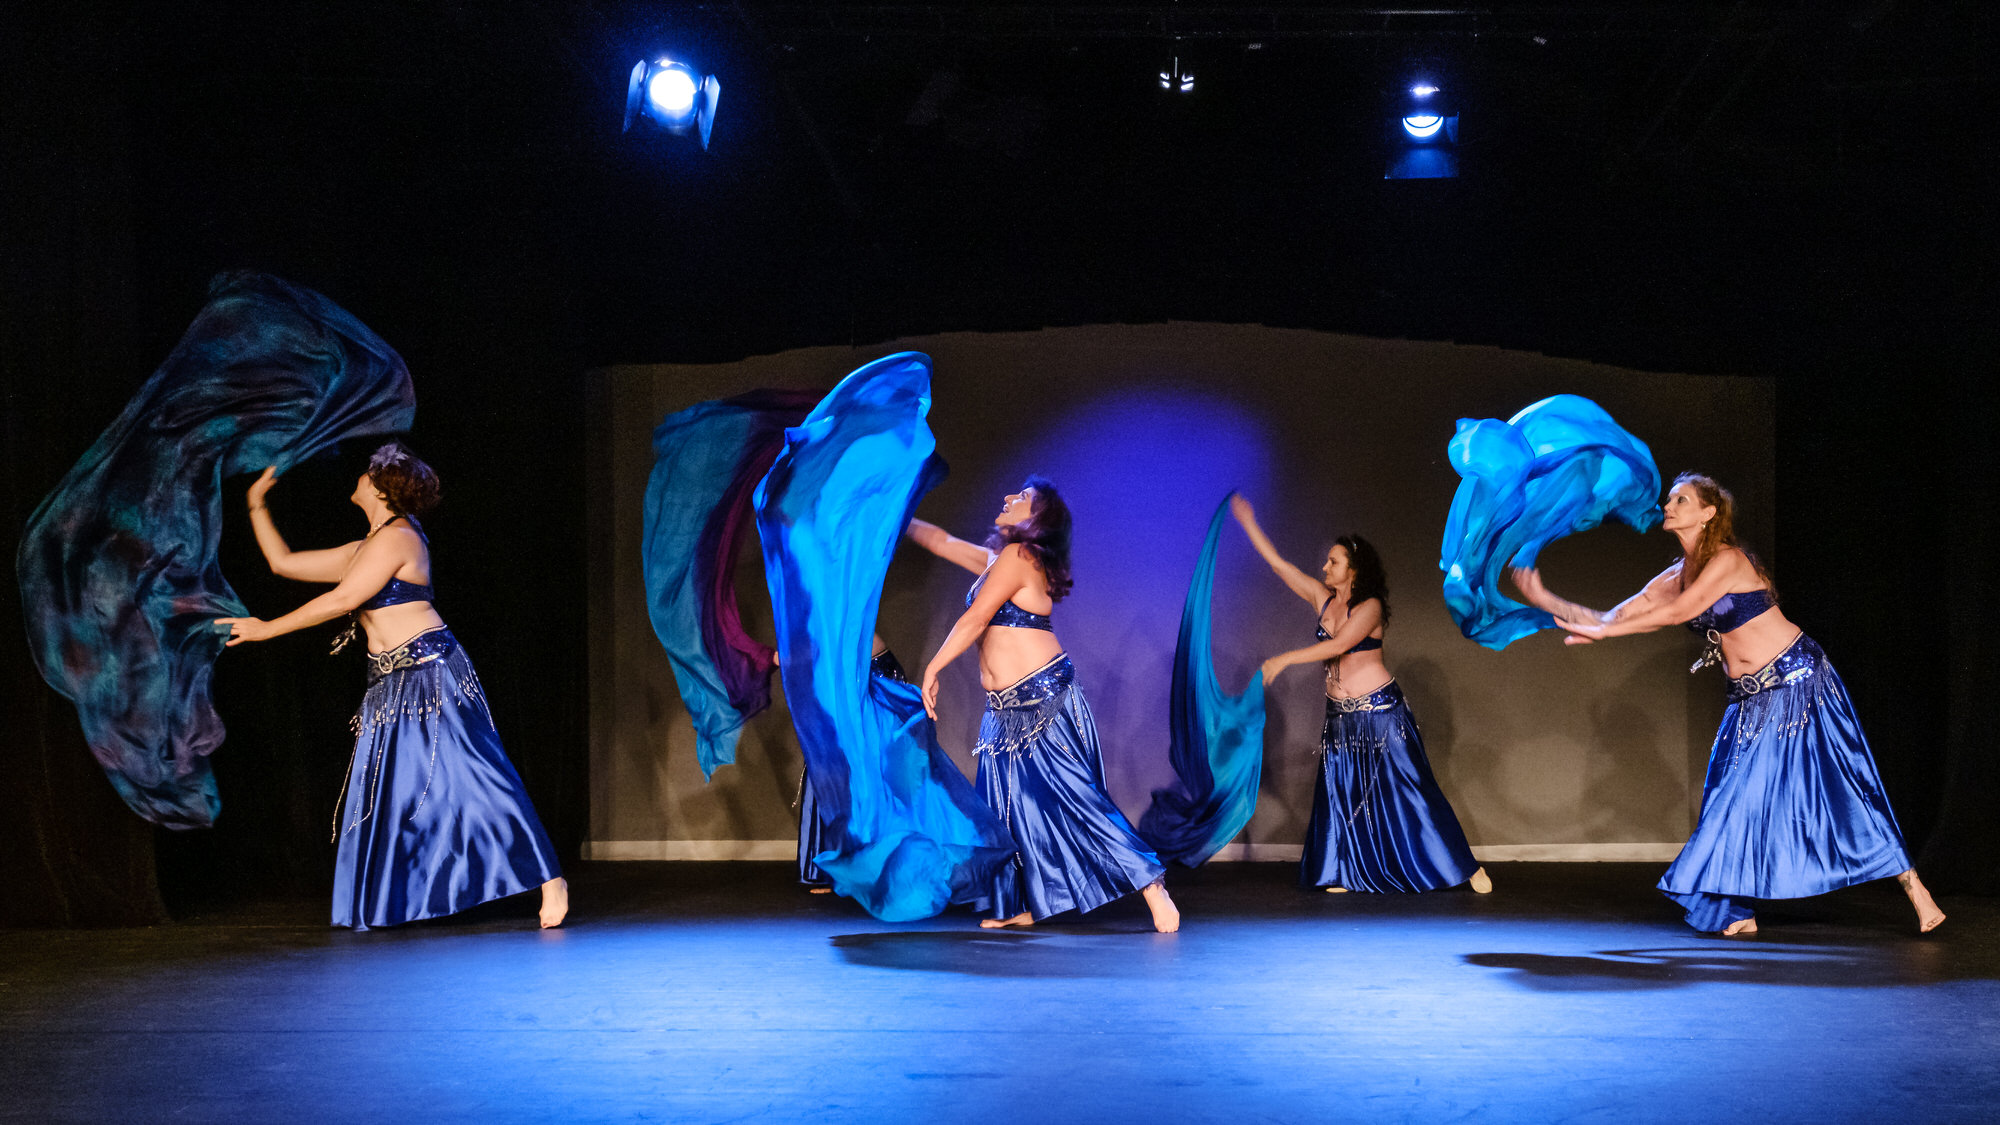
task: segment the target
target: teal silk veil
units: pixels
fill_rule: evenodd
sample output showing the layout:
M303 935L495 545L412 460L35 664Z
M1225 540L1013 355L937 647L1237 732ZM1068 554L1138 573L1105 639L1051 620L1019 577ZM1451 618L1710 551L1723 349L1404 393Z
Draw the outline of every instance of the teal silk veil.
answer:
M211 676L227 635L210 628L213 618L248 614L218 564L223 479L274 465L283 470L347 438L409 429L416 409L410 375L398 354L363 323L322 295L264 274L237 271L214 278L207 302L176 347L35 511L18 546L17 567L31 649L44 680L76 704L85 739L119 795L141 818L171 828L209 827L221 805L208 757L223 742L224 728L211 697Z
M1564 394L1537 401L1506 421L1461 419L1446 452L1462 479L1451 507L1441 546L1440 569L1444 572L1443 593L1450 613L1466 637L1497 651L1518 639L1555 625L1551 615L1501 595L1498 585L1503 569L1534 566L1540 550L1555 540L1614 518L1642 532L1660 521L1661 477L1648 446L1621 428L1606 411L1587 398Z
M733 763L739 734L746 721L769 706L773 650L744 630L735 594L734 573L744 531L750 526L752 493L782 447L785 428L802 420L821 394L807 391L761 390L727 399L701 403L665 417L653 433L655 459L646 490L641 549L649 619L669 661L697 738L697 759L706 779L719 766Z
M1253 815L1260 785L1265 715L1264 682L1259 669L1243 692L1232 696L1222 689L1212 661L1212 594L1219 543L1228 504L1227 496L1214 513L1186 596L1173 667L1169 756L1177 776L1174 786L1154 791L1152 803L1140 822L1139 833L1163 859L1198 867L1231 840Z

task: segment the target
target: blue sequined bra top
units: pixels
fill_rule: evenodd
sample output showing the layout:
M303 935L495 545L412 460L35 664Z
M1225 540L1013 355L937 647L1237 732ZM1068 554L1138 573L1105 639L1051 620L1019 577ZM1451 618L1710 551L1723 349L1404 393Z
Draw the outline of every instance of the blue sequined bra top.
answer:
M391 578L382 590L359 606L359 610L372 610L405 603L434 601L434 591L432 585L409 582L398 578Z
M1366 637L1350 648L1347 653L1361 652L1381 649L1384 645L1380 638ZM1332 640L1332 634L1327 632L1323 623L1323 618L1326 608L1331 602L1331 596L1328 601L1322 604L1320 611L1320 622L1316 628L1316 639L1322 642Z
M988 624L998 626L1053 631L1051 616L1029 612L1008 600L1001 605ZM964 604L969 608L982 588L987 576L983 572L969 590Z
M1705 634L1711 631L1720 634L1732 632L1771 609L1775 603L1767 590L1762 589L1741 593L1725 594L1701 614L1686 623L1695 632Z
M383 588L357 608L361 611L372 610L405 603L434 601L434 588L429 584L415 583L392 577ZM394 515L382 527L402 519L427 542L422 530L415 520L403 515Z

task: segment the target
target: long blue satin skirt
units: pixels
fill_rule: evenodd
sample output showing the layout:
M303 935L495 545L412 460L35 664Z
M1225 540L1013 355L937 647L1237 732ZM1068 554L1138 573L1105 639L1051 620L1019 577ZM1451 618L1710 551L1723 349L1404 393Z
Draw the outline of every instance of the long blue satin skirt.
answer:
M1819 645L1803 633L1785 652L1754 674L1734 680L1706 772L1700 817L1691 837L1659 883L1659 889L1683 907L1690 927L1712 933L1754 913L1736 898L1783 899L1806 897L1909 870L1911 863L1848 693Z
M1072 909L1084 913L1157 882L1166 871L1106 792L1099 742L1093 717L1066 653L1001 692L988 692L976 755L979 762L975 785L1006 825L1017 845L1015 861L1005 865L972 904L998 920L1029 912L1036 921Z
M1302 855L1300 886L1336 886L1359 892L1422 892L1466 883L1478 867L1453 810L1435 782L1418 730L1399 686L1393 682L1367 696L1328 701L1321 743L1322 765Z
M533 889L561 874L555 852L500 741L473 665L448 629L438 627L395 649L370 656L369 684L354 722L357 738L345 791L335 819L337 849L332 924L361 930L450 914L480 903Z

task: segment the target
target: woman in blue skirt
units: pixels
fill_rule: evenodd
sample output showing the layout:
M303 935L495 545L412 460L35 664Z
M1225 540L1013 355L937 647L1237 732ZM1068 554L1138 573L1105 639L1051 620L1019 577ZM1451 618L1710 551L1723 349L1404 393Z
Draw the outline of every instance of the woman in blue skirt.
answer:
M1343 535L1329 550L1317 581L1283 558L1259 526L1251 503L1239 495L1231 499L1232 512L1258 552L1292 591L1315 608L1319 619L1315 644L1271 657L1262 668L1267 683L1291 665L1322 664L1325 670L1326 715L1320 743L1321 769L1303 852L1299 883L1328 891L1421 892L1468 883L1477 893L1491 892L1492 882L1473 856L1453 810L1434 780L1415 719L1383 659L1382 638L1389 616L1386 575L1378 553L1364 537Z
M1106 792L1095 723L1068 656L1056 638L1049 614L1069 589L1070 512L1052 483L1032 476L1020 491L1007 497L985 547L955 538L933 525L912 519L907 535L920 546L979 575L967 596L967 608L923 674L922 693L926 709L935 720L940 671L977 643L987 703L979 734L977 787L1006 825L1017 846L1016 858L972 902L988 914L981 927L1025 926L1068 909L1086 912L1137 890L1143 894L1158 932L1175 932L1180 915L1164 886L1164 868Z
M450 914L489 900L541 888L540 925L558 926L568 910L567 889L551 844L501 744L473 665L433 607L428 543L415 519L434 506L440 493L436 473L397 442L378 448L350 499L367 517L370 531L361 540L336 548L292 552L279 533L265 503L277 473L269 468L248 490L252 524L261 550L277 575L335 587L278 619L226 618L231 645L264 640L352 613L353 625L334 646L337 652L357 629L368 640L368 687L354 722L357 742L334 825L337 850L332 924L364 929Z
M1693 671L1720 660L1731 680L1728 702L1706 771L1701 810L1694 832L1658 886L1684 909L1688 924L1701 932L1755 933L1754 911L1740 899L1785 899L1812 896L1861 882L1894 876L1911 901L1922 933L1934 929L1946 919L1914 871L1849 696L1822 649L1783 614L1764 567L1738 544L1733 527L1734 497L1708 476L1686 473L1675 479L1664 505L1663 528L1678 538L1683 555L1635 596L1603 614L1551 595L1533 569L1514 571L1514 580L1528 601L1555 616L1573 644L1683 624L1705 635L1711 647Z

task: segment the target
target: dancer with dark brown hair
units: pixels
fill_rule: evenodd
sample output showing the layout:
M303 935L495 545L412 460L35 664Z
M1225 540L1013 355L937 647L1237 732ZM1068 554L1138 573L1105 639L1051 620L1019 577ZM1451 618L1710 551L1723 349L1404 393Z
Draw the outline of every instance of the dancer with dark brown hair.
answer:
M1381 653L1389 611L1386 573L1375 547L1359 535L1342 535L1328 551L1317 580L1282 557L1257 522L1252 504L1240 495L1231 499L1231 510L1254 547L1283 582L1318 612L1317 643L1273 656L1262 665L1267 684L1289 666L1320 663L1325 669L1326 713L1320 743L1320 772L1300 868L1300 885L1333 891L1417 892L1469 883L1476 892L1489 893L1493 883L1473 856L1455 814L1434 779L1415 720Z
M1803 898L1877 878L1895 876L1917 912L1920 932L1932 930L1946 919L1914 871L1845 686L1819 646L1783 614L1766 568L1737 541L1734 496L1708 476L1685 472L1673 482L1665 502L1662 528L1678 538L1682 556L1633 597L1604 613L1551 594L1533 568L1513 571L1516 584L1527 601L1553 615L1575 645L1684 623L1707 638L1711 647L1691 672L1720 661L1730 677L1729 699L1706 772L1701 810L1694 832L1658 886L1685 909L1688 924L1703 932L1755 933L1756 919L1745 899Z
M1164 868L1107 794L1095 723L1069 657L1055 636L1050 614L1070 588L1069 557L1072 516L1053 483L1031 476L1021 490L1007 497L985 547L952 537L934 525L912 519L907 535L921 547L980 576L967 594L967 608L922 675L925 708L936 718L939 672L976 644L988 703L975 752L979 761L976 785L1005 823L1017 846L1016 856L973 903L990 914L982 927L1025 926L1066 910L1088 911L1138 890L1143 893L1158 932L1177 931L1181 917L1164 885Z
M268 468L248 490L252 523L260 548L277 575L302 581L334 584L334 588L277 619L221 618L231 633L228 645L262 641L352 613L354 621L334 646L337 652L358 630L368 643L368 687L354 722L357 739L346 788L333 822L337 851L332 923L362 929L451 914L489 900L541 888L540 925L559 926L568 910L567 888L550 842L514 769L504 753L473 665L434 608L429 546L417 520L438 502L438 476L398 442L377 449L350 499L368 518L367 536L337 548L293 552L275 527L266 502L277 472Z

